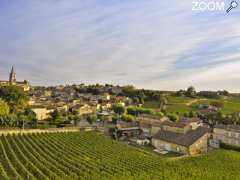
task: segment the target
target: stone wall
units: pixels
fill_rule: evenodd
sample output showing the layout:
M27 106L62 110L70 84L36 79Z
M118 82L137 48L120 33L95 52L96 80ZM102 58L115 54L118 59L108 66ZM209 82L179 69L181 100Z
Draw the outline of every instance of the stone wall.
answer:
M240 133L236 132L228 131L224 129L222 129L214 128L213 139L218 140L226 144L240 146Z
M167 142L157 139L152 139L152 145L156 148L160 150L165 150L174 152L182 154L188 154L188 148L183 146ZM166 149L169 148L171 149Z
M191 155L200 154L198 153L203 153L207 152L208 148L208 140L209 134L206 134L200 138L193 144L189 147L189 154Z

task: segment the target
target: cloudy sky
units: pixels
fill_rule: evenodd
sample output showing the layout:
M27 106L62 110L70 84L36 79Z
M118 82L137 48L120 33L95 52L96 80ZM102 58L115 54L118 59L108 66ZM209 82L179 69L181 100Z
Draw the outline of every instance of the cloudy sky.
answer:
M137 87L142 88L169 90L184 89L191 84L198 90L208 90L225 89L236 92L240 92L240 6L228 14L224 11L192 11L193 4L191 0L68 0L0 0L0 79L7 79L11 65L15 66L18 79L26 79L35 85L47 85L81 83L92 83L133 84ZM224 2L227 8L231 0L217 0L213 2ZM211 0L202 0L208 4Z

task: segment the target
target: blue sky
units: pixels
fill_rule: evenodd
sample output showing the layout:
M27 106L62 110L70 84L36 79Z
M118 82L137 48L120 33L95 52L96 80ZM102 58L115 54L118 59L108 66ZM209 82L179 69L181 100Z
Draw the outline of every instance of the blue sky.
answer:
M19 79L26 79L35 85L47 85L81 83L93 83L132 84L140 88L169 90L184 89L192 84L198 90L210 90L225 89L236 92L240 92L240 39L240 6L227 14L223 11L192 11L192 0L164 0L73 0L46 0L42 1L24 0L0 0L0 79L6 79L11 66L14 65ZM225 2L227 7L231 0L216 0L213 2ZM203 0L207 3L211 0Z

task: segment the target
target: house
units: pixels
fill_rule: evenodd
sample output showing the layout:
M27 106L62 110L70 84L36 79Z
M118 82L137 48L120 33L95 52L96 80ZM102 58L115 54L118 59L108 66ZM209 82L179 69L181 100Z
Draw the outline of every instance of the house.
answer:
M48 97L52 96L52 91L48 90L44 90L44 96Z
M219 108L215 106L206 104L200 104L199 106L198 104L198 109L201 110L207 110L211 112L215 112L219 110Z
M68 110L68 105L64 104L59 104L61 105L57 105L56 108L58 111L63 112L67 112Z
M49 109L45 107L41 106L32 106L31 108L33 112L35 112L37 120L45 120L49 118L50 117L50 113L54 111L54 109Z
M119 135L121 140L123 140L127 139L131 137L138 137L142 132L140 128L139 129L139 125L138 122L132 121L134 122L125 122L120 120L118 121L117 122L116 127L116 131L118 135Z
M170 120L166 117L159 118L161 117L157 116L156 116L148 114L142 114L138 116L137 120L139 121L139 125L142 130L144 133L146 137L150 137L157 133L158 131L161 127L162 122L167 121L165 120Z
M72 112L76 112L80 115L84 115L91 114L95 111L95 109L87 104L78 104L76 105L72 107L71 106L71 110Z
M227 144L231 145L240 146L240 125L225 125L219 124L215 126L213 130L213 140L221 142Z
M97 115L100 119L104 121L108 121L111 122L112 120L112 114L106 111L102 111L104 112L98 112Z
M106 93L104 93L101 98L103 101L109 101L111 98L110 94Z
M161 125L161 129L153 136L152 140L152 144L156 149L161 150L171 151L182 154L187 154L192 155L204 152L207 152L208 144L209 133L209 129L205 127L199 126L198 127L197 118L180 118L179 122L164 121Z
M100 104L97 104L97 110L100 110L107 111L111 109L112 105L111 103L104 103Z

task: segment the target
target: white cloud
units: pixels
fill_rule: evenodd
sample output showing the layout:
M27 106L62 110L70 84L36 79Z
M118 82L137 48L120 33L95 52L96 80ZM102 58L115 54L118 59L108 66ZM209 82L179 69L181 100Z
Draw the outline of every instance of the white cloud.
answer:
M0 42L0 62L4 65L0 69L0 76L7 72L11 64L15 64L18 74L22 78L28 79L34 84L78 83L82 82L93 83L135 84L140 87L159 89L176 89L183 88L189 85L194 85L200 89L224 89L235 90L240 89L238 83L220 83L226 81L234 82L240 75L236 74L227 77L223 76L219 79L219 72L224 71L226 67L233 68L230 64L236 69L240 67L238 62L240 39L238 12L236 11L231 15L227 15L223 12L191 12L192 2L185 0L180 2L176 0L166 1L150 0L152 1L139 0L108 2L103 0L89 1L37 1L23 0L18 3L9 6L8 11L0 13L0 20L6 25L0 28L0 38L4 40ZM217 83L212 82L217 79Z

